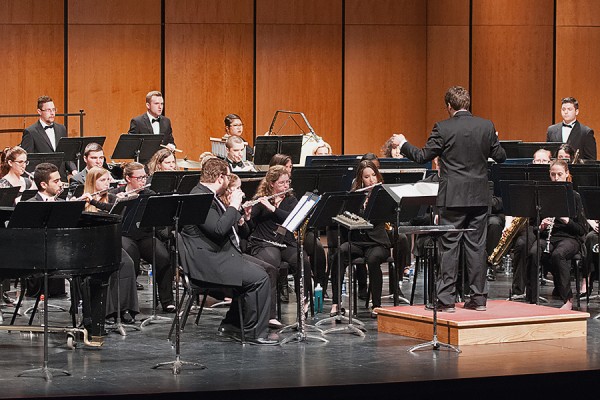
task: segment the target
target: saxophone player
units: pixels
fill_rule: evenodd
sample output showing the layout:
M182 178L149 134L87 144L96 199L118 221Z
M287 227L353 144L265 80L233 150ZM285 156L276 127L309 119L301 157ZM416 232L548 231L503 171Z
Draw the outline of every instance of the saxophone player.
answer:
M562 309L572 310L572 300L573 294L571 289L570 276L571 260L580 252L586 230L586 221L580 196L574 191L576 210L576 218L562 217L544 218L536 229L540 229L540 240L535 242L529 249L528 257L529 283L527 289L527 298L531 301L537 298L538 257L537 259L538 250L542 255L541 260L542 264L547 265L552 273L555 287L553 293L559 296L563 301ZM554 160L550 165L550 177L553 182L562 182L571 181L567 162L563 160Z

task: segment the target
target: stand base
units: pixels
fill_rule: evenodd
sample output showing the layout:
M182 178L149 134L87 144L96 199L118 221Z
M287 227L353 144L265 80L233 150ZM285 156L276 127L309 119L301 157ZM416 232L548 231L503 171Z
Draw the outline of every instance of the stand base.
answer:
M444 343L438 341L437 335L434 335L432 340L428 342L413 346L406 351L411 352L413 352L420 349L425 348L429 346L432 346L432 350L439 350L440 348L441 347L449 349L461 354L461 350L457 347L454 346L450 344Z
M350 325L350 318L345 316L341 314L337 314L337 315L330 317L324 319L319 321L314 325L316 326L320 326L326 323L332 322L337 323L341 323L342 321L346 322ZM357 319L353 318L352 323L357 325L364 329L364 323L361 321Z
M54 368L50 368L46 366L44 367L26 370L18 374L17 377L40 377L44 379L48 382L52 381L53 375L54 374L67 376L71 376L70 372Z
M366 329L362 326L357 326L350 323L340 327L335 327L328 329L323 332L323 334L334 333L339 332L344 333L348 333L356 335L364 338ZM354 320L353 323L355 322Z
M161 316L154 314L144 320L140 325L140 330L141 330L148 325L152 323L171 323L173 319L166 317Z
M127 336L127 329L129 329L133 331L141 331L142 329L140 324L140 326L134 325L125 325L120 322L108 327L105 327L105 330L111 332L117 332L122 336Z
M194 362L182 361L178 355L174 361L160 363L153 366L152 369L158 369L164 366L171 366L171 368L173 375L177 375L181 373L182 366L187 365L198 367L198 369L206 369L206 367L202 364Z
M278 331L278 334L283 333L294 330L295 333L281 340L281 344L285 344L291 341L295 341L299 342L306 341L309 339L313 339L326 343L330 342L322 336L313 335L307 333L306 330L312 330L317 332L321 335L325 333L316 326L304 324L303 327L305 329L300 329L300 325L296 321L296 323L284 327Z
M410 304L410 301L406 298L402 296L399 296L397 300L398 300L399 303ZM382 298L384 298L393 299L393 295L389 295L385 296L382 296Z

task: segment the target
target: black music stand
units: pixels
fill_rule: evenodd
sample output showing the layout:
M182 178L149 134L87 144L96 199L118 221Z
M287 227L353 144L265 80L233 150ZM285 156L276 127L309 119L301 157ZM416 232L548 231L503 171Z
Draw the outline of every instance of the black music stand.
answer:
M403 222L408 222L419 215L424 206L434 206L436 203L437 195L427 195L420 193L415 189L410 191L406 190L403 191L399 190L415 186L403 184L383 184L381 188L373 188L380 192L384 191L394 202L396 228L394 231L394 239L396 244L398 240L400 223ZM399 280L397 273L400 267L400 260L395 256L396 269L396 276L389 278L394 279L393 294L394 307L398 305L400 299L406 304L410 304L410 301L404 297L401 288L398 284ZM376 212L373 217L370 216L369 220L376 221L378 216ZM374 210L382 210L384 207L380 207ZM385 219L389 220L389 215ZM395 255L400 255L396 251ZM414 290L414 282L413 284L413 292Z
M86 146L90 143L97 143L102 147L107 137L99 136L90 136L88 137L64 137L60 138L56 146L56 152L64 152L64 160L67 162L74 162L77 166L77 171L80 171L80 165L83 160L83 156Z
M600 209L598 206L600 203L600 187L584 186L580 186L579 191L582 201L586 218L597 221L600 220ZM586 300L588 304L591 299L600 299L600 283L599 281L598 290L598 294L590 296L589 289L586 294ZM600 250L597 254L598 260L598 265L600 265ZM598 239L598 243L600 243L600 229L597 233ZM600 319L600 314L594 317L594 319ZM587 256L593 257L593 251ZM589 288L590 282L586 282L587 287ZM586 281L589 279L586 275Z
M153 196L147 202L144 214L140 223L140 227L153 227L153 229L158 226L174 226L175 235L179 232L180 225L198 225L203 224L210 209L214 196L211 194L200 194L175 195L161 196ZM192 365L203 369L207 367L199 363L182 361L180 357L180 310L176 309L175 317L176 335L176 359L172 361L160 363L151 368L156 369L167 365L172 366L172 371L174 375L179 375L182 365ZM175 279L176 283L175 300L176 307L180 307L179 294L179 251L178 242L175 237L175 241L172 252L171 257L175 267ZM153 274L153 280L156 278Z
M16 186L14 187L0 188L0 207L11 207L15 205L15 200L19 195L20 186Z
M66 179L66 171L64 161L64 153L60 152L54 152L50 153L28 153L27 158L29 162L26 168L26 172L33 173L35 169L38 164L47 162L55 165L58 169L61 175L61 179Z
M47 381L51 381L53 377L53 372L68 376L72 375L68 371L48 367L48 300L47 296L48 290L48 251L47 247L48 235L48 229L57 228L69 228L76 227L80 216L85 206L85 202L74 201L70 202L21 202L17 204L8 224L9 228L44 228L44 242L43 244L45 253L43 271L44 275L44 344L43 348L44 356L43 367L32 369L21 372L16 376L36 376L40 374Z
M513 183L508 180L508 184L501 182L502 186L508 189L503 191L503 204L508 215L531 218L535 218L538 228L543 218L550 217L559 218L557 217L566 216L571 218L576 216L576 212L573 193L572 184L568 182L543 182L531 181L527 183ZM530 271L530 284L533 292L531 295L531 301L535 300L535 304L539 304L540 298L539 293L540 287L540 278L542 269L541 262L541 253L539 248L540 238L540 232L537 228L536 239L536 256L538 269L535 271ZM504 203L505 196L508 202Z
M269 165L272 156L278 153L285 154L291 157L293 164L299 164L303 139L303 135L297 135L275 136L272 135L268 136L257 136L255 142L255 146L254 165Z
M113 159L133 159L138 162L144 162L150 159L154 153L159 150L164 136L163 134L122 134L111 157Z

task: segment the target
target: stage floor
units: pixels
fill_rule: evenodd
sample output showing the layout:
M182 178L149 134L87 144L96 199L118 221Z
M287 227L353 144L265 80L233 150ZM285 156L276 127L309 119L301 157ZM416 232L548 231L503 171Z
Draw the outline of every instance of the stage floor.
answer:
M290 399L311 397L318 398L363 398L395 392L395 396L417 395L421 398L430 398L449 391L460 391L466 396L472 390L483 390L486 398L495 398L514 393L538 395L567 393L573 395L594 392L600 373L600 321L593 319L600 311L600 304L597 300L582 309L593 316L587 322L587 337L529 342L462 346L460 355L451 351L424 349L411 354L406 350L423 340L377 332L377 321L370 318L363 301L359 305L358 318L364 322L367 330L364 338L345 333L328 334L329 344L313 341L270 347L246 345L218 338L216 331L225 309L204 311L200 327L193 325L192 315L181 340L181 360L204 363L206 370L184 365L180 375L174 376L169 369L151 369L156 363L175 360L175 351L166 339L170 324L154 324L140 332L129 332L126 338L111 332L101 348L85 348L81 343L75 351L67 348L64 334L50 334L49 367L68 370L72 376L56 376L50 384L39 378L15 377L23 370L41 366L43 341L40 335L0 332L0 398L76 397L107 396L164 396L169 393L176 393L177 398L190 398L217 392L223 395L231 395L230 391L244 391L243 398L272 398L280 396ZM490 299L505 299L508 295L508 277L499 274L497 281L490 283ZM144 315L150 312L150 290L138 291ZM285 305L283 323L295 322L295 303ZM51 312L51 324L68 324L67 313ZM552 286L544 286L541 293L551 300L550 306L559 307L560 301L551 297ZM418 283L417 298L422 303L422 283ZM68 305L67 299L56 299L51 304ZM410 294L410 283L403 282L404 293ZM391 306L391 300L384 300L383 306ZM329 314L320 314L311 324ZM325 301L325 312L329 310L330 302Z

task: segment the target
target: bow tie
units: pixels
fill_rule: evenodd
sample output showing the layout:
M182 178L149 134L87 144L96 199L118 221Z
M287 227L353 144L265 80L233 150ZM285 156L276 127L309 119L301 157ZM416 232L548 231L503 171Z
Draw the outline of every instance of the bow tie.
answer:
M154 119L152 119L151 123L158 122L160 122L160 119L158 118Z
M571 130L574 126L574 122L571 126L571 124L567 124L563 122L562 125L564 127L571 128Z
M54 128L54 124L46 126L45 125L44 130L50 129L53 129Z
M242 161L238 162L235 162L231 161L232 168L239 167L239 168L243 168L244 166Z

